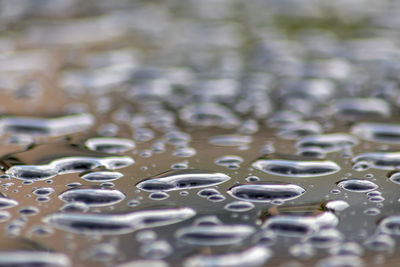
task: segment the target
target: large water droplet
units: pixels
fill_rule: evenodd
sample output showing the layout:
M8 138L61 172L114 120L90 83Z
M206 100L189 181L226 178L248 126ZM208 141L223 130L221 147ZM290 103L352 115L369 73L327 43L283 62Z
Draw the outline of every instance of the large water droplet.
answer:
M59 198L63 201L68 203L73 202L81 202L86 204L86 205L95 207L106 206L112 205L120 202L125 199L125 195L121 192L117 190L109 189L86 189L78 188L76 189L71 189L64 192L59 195Z
M349 179L347 180L343 180L339 182L338 181L338 186L348 191L355 192L366 192L374 190L378 188L378 187L379 186L372 182L367 180L353 179Z
M135 148L135 144L132 140L128 139L121 138L103 137L98 137L96 138L92 138L88 139L85 143L85 146L91 150L100 152L111 153L122 153L130 150L134 148Z
M363 139L371 141L389 143L396 144L400 144L400 124L376 123L359 123L351 128L351 133L356 135Z
M338 133L339 134L328 134L312 136L305 137L300 140L296 143L296 147L300 149L311 148L319 148L326 152L330 152L342 150L342 149L352 147L358 144L358 140L354 137L350 135Z
M305 193L305 189L299 186L292 184L272 184L247 184L236 185L232 187L228 190L228 194L237 199L242 200L256 202L263 202L267 203L275 200L286 201L294 199L299 197Z
M205 226L201 225L202 226L191 226L181 229L176 232L176 237L180 240L186 243L200 245L209 246L213 246L233 244L240 242L248 237L254 233L254 228L250 226L242 225L209 225Z
M105 182L117 180L123 176L123 174L119 172L100 171L98 172L93 172L83 175L81 178L87 181L92 182Z
M253 167L267 173L281 176L294 177L314 177L328 175L338 172L340 169L339 165L332 161L302 161L286 160L264 159L259 159L252 164Z
M115 235L124 234L136 231L136 230L168 225L181 222L194 216L196 213L193 209L184 207L186 208L174 208L155 210L144 210L123 214L90 214L68 213L55 213L47 216L42 220L51 226L61 230L81 234Z
M0 253L0 266L16 266L14 267L21 266L19 267L26 266L38 266L67 267L72 266L70 260L66 255L59 253L54 253L46 251L5 251Z
M188 267L217 267L230 266L234 267L245 266L258 266L262 265L270 258L271 254L270 250L262 246L255 246L250 248L243 251L229 253L217 255L198 255L192 256L188 258L183 262L183 266Z
M231 178L225 174L221 173L215 173L207 171L199 170L175 170L166 172L154 177L143 180L137 184L138 188L145 191L168 191L186 189L205 187L216 185L220 184L229 180Z

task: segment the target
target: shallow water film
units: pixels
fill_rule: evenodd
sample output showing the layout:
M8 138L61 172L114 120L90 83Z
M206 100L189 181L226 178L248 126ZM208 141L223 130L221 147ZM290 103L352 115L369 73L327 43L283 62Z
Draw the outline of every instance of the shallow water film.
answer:
M400 266L400 46L400 3L396 1L349 0L345 1L271 0L238 1L234 0L137 0L0 0L0 266L120 266L232 266L321 267Z

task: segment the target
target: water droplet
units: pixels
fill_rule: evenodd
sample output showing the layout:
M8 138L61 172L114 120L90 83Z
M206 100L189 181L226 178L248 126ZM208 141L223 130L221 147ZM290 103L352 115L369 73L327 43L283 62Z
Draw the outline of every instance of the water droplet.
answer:
M343 180L337 183L338 186L348 191L355 192L366 192L374 190L378 188L378 185L368 180L353 179L349 179L347 180Z
M299 197L305 193L305 189L299 186L292 184L274 184L264 184L242 185L236 185L230 188L228 192L231 196L240 200L250 201L257 202L270 202L274 200L279 200L286 201L294 199Z
M62 201L67 202L81 202L91 207L95 207L108 206L118 203L125 199L125 195L121 192L117 190L107 189L86 189L78 188L76 189L70 189L60 194L59 197Z
M97 138L92 138L88 139L85 143L85 146L89 149L94 151L117 154L126 152L135 148L135 143L131 140L130 139L106 137L95 137Z
M365 240L364 244L368 249L376 251L384 251L389 252L393 250L395 246L395 240L388 235L382 234L377 234Z
M38 196L47 196L51 194L55 191L53 188L49 187L40 187L42 188L38 188L33 191L33 195L34 194Z
M358 140L354 137L350 135L338 133L336 134L328 134L311 136L305 137L300 140L296 143L296 147L300 149L311 148L315 148L313 147L319 148L326 152L332 152L342 150L342 149L352 147L358 144Z
M312 234L306 238L306 242L313 246L313 247L320 248L330 248L336 246L341 243L344 239L343 234L337 230L335 229L324 229Z
M359 162L365 162L367 163L369 168L372 168L388 170L393 170L399 168L400 164L400 152L375 152L371 153L363 153L358 155L351 160L355 163L355 165L359 164Z
M281 176L294 177L314 177L328 175L338 172L341 168L335 162L329 161L303 161L283 160L261 159L256 161L251 165L257 169L267 173Z
M191 244L207 246L217 246L222 245L235 244L242 241L250 236L255 231L253 227L244 225L209 225L205 226L191 226L183 228L177 231L175 235L181 241Z
M329 212L324 212L317 215L312 216L306 215L304 216L288 215L285 214L276 216L269 217L262 226L262 228L273 232L279 236L300 237L304 237L316 232L323 228L327 228L334 227L338 224L338 219L333 213Z
M299 243L301 244L296 244L292 246L289 247L289 250L290 254L299 259L308 259L314 256L316 252L314 248L310 244L304 243Z
M157 200L164 200L168 198L169 198L169 194L168 194L164 192L152 192L149 196L150 199Z
M238 156L230 155L226 155L228 156L223 156L218 158L215 160L215 164L222 166L224 166L230 169L236 169L240 167L240 163L242 163L244 159Z
M159 240L157 241L156 241L144 244L140 249L140 253L142 257L152 259L162 259L168 256L172 253L172 248L168 242L163 240Z
M14 207L18 205L18 202L15 200L7 198L0 198L0 209L6 209Z
M81 234L115 235L130 233L137 230L173 224L186 220L192 217L196 214L194 210L190 208L170 208L168 209L135 211L130 213L122 214L91 214L69 213L56 213L46 216L43 221L53 227L61 230Z
M245 250L237 252L233 252L224 254L216 255L195 255L188 258L183 261L183 266L188 267L207 267L212 266L216 267L229 266L260 266L264 264L271 256L271 252L266 248L262 246L255 246Z
M212 137L209 139L209 143L219 146L244 146L249 144L252 142L252 138L250 136L240 135L223 135L219 136L216 136Z
M54 253L46 251L4 251L0 253L0 265L3 266L44 266L65 267L72 266L70 260L66 255L59 253Z
M205 187L216 185L228 181L230 177L222 173L215 173L207 171L195 170L175 170L166 172L154 177L143 180L136 185L140 189L146 191L168 191L186 189Z
M234 202L229 203L223 207L227 210L234 212L243 212L248 211L254 208L254 204L250 202L242 201L236 201Z
M201 197L206 198L213 195L218 195L221 193L217 190L212 188L204 188L206 189L199 190L197 194L197 195Z
M361 258L357 256L349 255L336 255L321 260L319 261L318 262L316 266L319 267L360 267L364 266L364 265Z
M81 178L87 181L92 182L104 182L113 181L123 177L123 174L119 172L100 171L98 172L93 172L83 175Z
M375 123L359 123L351 128L351 133L356 135L365 140L377 142L380 142L394 144L400 144L400 124Z
M5 117L0 120L0 124L5 131L16 134L44 135L47 136L60 136L74 133L83 131L91 127L94 123L94 117L89 114L78 114L74 115L70 115L62 117L54 118L40 118L18 117Z

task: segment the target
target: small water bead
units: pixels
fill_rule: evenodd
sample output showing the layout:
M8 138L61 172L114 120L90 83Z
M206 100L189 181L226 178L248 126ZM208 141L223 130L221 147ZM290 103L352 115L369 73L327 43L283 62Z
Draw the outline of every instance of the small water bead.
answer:
M134 132L134 140L138 142L144 142L149 141L153 139L155 135L154 131L148 128L136 128Z
M300 121L302 122L297 122L285 124L279 127L279 128L276 135L280 138L292 140L295 140L306 136L315 135L321 134L323 130L322 129L321 125L317 122L313 121Z
M37 207L31 206L25 206L27 207L23 207L18 210L18 211L21 215L25 215L30 216L37 215L40 211Z
M120 202L125 199L125 195L121 192L117 190L109 189L86 189L78 188L76 189L70 189L60 194L59 197L62 201L67 202L82 202L86 204L91 207L95 207L108 206L113 205Z
M306 242L313 246L313 247L320 248L330 248L336 246L341 243L344 239L344 237L342 233L335 229L323 229L315 233L312 233L310 236L306 237Z
M215 194L217 195L211 195L207 197L207 200L213 202L221 202L225 200L226 198L226 197L220 194Z
M400 144L400 133L399 135L400 128L400 124L376 123L359 123L351 128L351 132L356 135L365 140L377 142L380 142L394 144Z
M312 147L308 148L303 148L298 150L297 155L307 157L319 159L323 159L326 157L326 153L323 149L316 147Z
M182 196L188 196L189 194L189 192L187 191L182 191L178 193Z
M183 265L185 267L214 267L233 266L237 267L242 266L260 266L266 263L271 256L272 255L269 249L262 246L254 246L242 251L226 253L227 254L213 255L195 255L188 258L184 260Z
M136 200L130 200L127 204L127 206L131 207L135 207L139 205L140 205L140 201Z
M42 266L63 267L67 267L72 266L70 259L64 254L45 251L26 251L20 250L22 251L6 251L0 252L0 266Z
M103 243L99 244L97 244L89 248L86 254L86 258L87 257L94 261L99 262L103 262L103 263L111 261L117 256L118 252L118 251L115 245L111 244Z
M288 201L299 197L305 193L305 189L299 186L292 184L275 184L271 183L269 184L259 184L249 185L243 184L236 185L232 187L228 190L228 194L237 199L247 201L268 203L274 200Z
M74 182L67 184L66 187L73 188L79 187L83 185L82 184L78 182Z
M248 237L255 232L254 228L250 226L242 225L200 225L202 226L196 225L198 226L191 226L179 229L175 234L176 238L181 241L186 243L198 245L211 246L218 246L223 245L234 244L242 241Z
M254 242L259 245L266 246L273 246L275 243L277 239L277 237L275 233L271 231L265 230L262 231L257 233L254 237Z
M352 255L336 255L321 260L317 262L317 267L360 267L364 266L362 259L360 257Z
M289 247L289 250L290 254L299 259L308 259L313 257L316 253L316 252L313 246L309 244L305 243L299 243L301 244L296 244Z
M346 134L338 133L336 134L327 134L311 136L305 137L296 142L296 146L298 149L313 148L319 148L326 152L332 152L341 150L345 148L353 147L359 143L356 137Z
M221 146L242 146L249 145L252 141L252 140L251 136L241 135L219 135L221 136L216 136L212 137L209 139L209 143L214 145Z
M53 234L54 232L55 231L51 228L47 226L43 225L35 225L30 228L30 232L34 235L41 236L49 236Z
M115 154L123 153L132 149L135 148L135 144L132 140L128 139L121 138L103 137L95 137L97 138L92 138L88 139L85 143L85 146L89 149L95 151L108 153Z
M334 102L331 108L338 118L349 120L354 120L361 117L386 117L390 115L390 105L384 100L377 98L354 98L345 98L337 100Z
M41 197L37 197L36 200L38 202L46 202L50 201L50 197L46 196L39 196Z
M123 175L123 174L119 172L101 171L97 172L93 172L86 174L81 177L81 179L91 182L107 182L116 180L124 176Z
M174 156L179 157L187 158L196 155L196 150L194 148L188 147L184 147L176 149L173 153Z
M139 153L140 157L145 158L150 158L152 155L154 153L150 150L144 150Z
M236 169L240 167L240 163L242 163L244 159L238 156L230 155L226 155L228 156L223 156L216 159L215 162L216 165L224 166L231 169Z
M329 253L333 255L350 255L359 256L363 255L364 251L364 249L358 244L354 242L344 242L346 243L339 244L333 247L329 250Z
M169 194L168 194L164 192L154 192L149 195L149 197L150 199L155 200L164 200L170 197Z
M227 181L231 178L225 174L221 173L215 173L207 171L197 170L175 170L166 172L154 177L143 180L136 185L140 189L146 191L167 191L187 189L206 187L220 184Z
M188 162L176 162L178 163L174 163L171 165L171 169L178 170L186 169L190 166L188 166Z
M155 241L156 241L157 237L157 233L151 230L142 230L136 234L136 240L140 243L151 243Z
M253 203L244 201L233 201L235 202L228 203L224 208L229 211L236 212L243 212L248 211L254 208L255 207Z
M372 191L378 188L378 185L368 180L353 179L349 179L347 180L343 180L337 183L338 186L348 191L353 192L365 192Z
M385 252L391 252L395 247L395 240L391 237L389 235L383 234L377 234L369 238L364 242L364 246L371 250Z
M60 209L60 211L65 212L85 212L89 211L90 207L86 204L82 202L70 202L72 203L67 203L63 205Z
M227 108L224 106L213 103L203 103L199 104L195 104L187 105L181 110L179 114L181 119L185 122L191 125L200 126L214 126L226 128L232 128L237 126L240 124L240 120Z
M196 215L196 213L193 209L184 207L186 208L172 208L156 210L144 210L121 214L103 214L97 213L93 214L71 213L64 212L62 213L54 213L47 216L43 219L44 222L55 228L69 232L81 234L114 235L130 233L140 229L144 229L173 224L189 219Z
M172 248L170 244L166 241L162 240L158 240L153 242L144 244L140 248L140 252L139 252L142 257L150 259L162 259L168 256L172 253Z
M8 221L11 217L11 216L10 212L3 210L1 210L0 213L0 223L2 223Z
M283 160L261 159L255 161L252 165L253 167L266 173L282 176L293 177L314 177L328 175L338 172L340 169L339 165L332 161L305 161Z
M332 194L339 194L342 192L338 189L333 189L329 192Z
M130 261L116 266L119 267L141 267L145 266L158 267L167 267L169 266L168 263L160 260L133 260L135 261Z
M374 216L378 215L382 212L377 208L369 208L365 210L364 209L364 214L372 216Z
M213 195L220 195L220 192L218 190L211 188L204 188L206 189L199 190L197 194L197 195L201 197L206 198Z
M380 203L386 200L385 199L385 198L381 196L370 196L372 197L368 197L368 201L375 203Z
M33 195L34 194L38 196L47 196L51 194L55 191L54 188L50 187L40 187L42 188L38 188L33 191Z
M256 176L250 176L246 178L246 181L249 182L256 182L260 181L260 178Z
M116 185L112 182L104 182L99 185L103 188L112 188Z
M175 146L181 146L185 147L191 140L191 136L187 133L179 131L170 131L164 137L166 142Z

